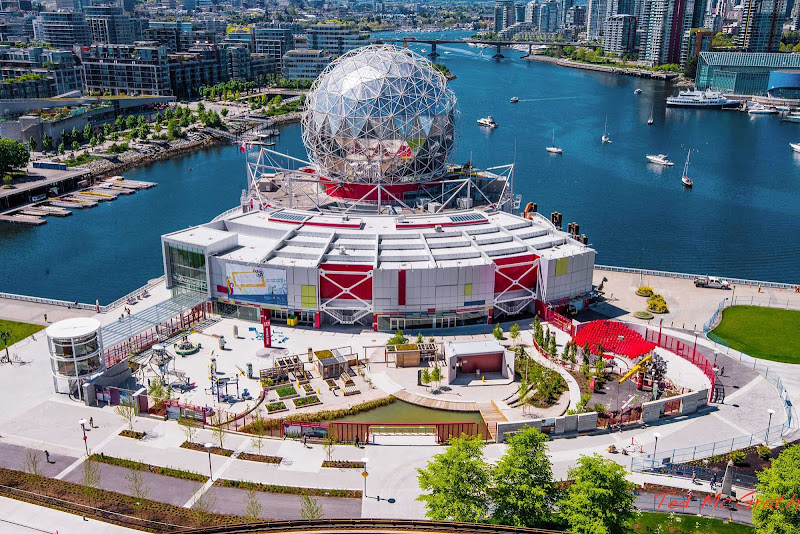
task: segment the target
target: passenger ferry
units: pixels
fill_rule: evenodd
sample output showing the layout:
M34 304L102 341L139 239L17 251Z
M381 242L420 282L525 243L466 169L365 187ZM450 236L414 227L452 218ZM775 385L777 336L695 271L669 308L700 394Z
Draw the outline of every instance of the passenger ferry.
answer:
M721 108L726 105L734 103L726 98L719 92L709 91L688 90L680 92L677 96L667 97L666 106L671 107L704 108Z

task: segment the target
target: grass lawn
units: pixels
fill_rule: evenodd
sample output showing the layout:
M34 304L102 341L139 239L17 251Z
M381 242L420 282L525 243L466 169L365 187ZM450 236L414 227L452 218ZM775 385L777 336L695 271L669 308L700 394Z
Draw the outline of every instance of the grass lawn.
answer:
M0 320L0 331L9 331L11 334L11 338L9 341L9 346L45 328L46 326L4 320ZM4 348L1 340L0 342L0 348Z
M639 518L633 521L632 532L641 533L648 533L657 532L660 525L662 534L752 534L756 531L750 526L732 522L726 523L721 520L687 515L674 514L672 524L670 524L670 514L663 513L643 512Z
M732 349L738 350L757 358L788 363L800 363L800 345L797 341L800 337L800 311L786 310L753 306L733 306L724 310L720 324L713 330L713 334L728 343Z

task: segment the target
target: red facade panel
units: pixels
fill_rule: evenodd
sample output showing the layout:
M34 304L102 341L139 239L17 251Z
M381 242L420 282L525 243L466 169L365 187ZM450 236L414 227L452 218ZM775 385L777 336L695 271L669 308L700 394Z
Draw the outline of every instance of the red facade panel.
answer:
M500 293L507 290L532 289L536 288L538 273L538 266L531 269L532 264L540 257L534 254L523 255L496 259L494 261L496 267L494 289L495 293Z
M403 306L406 304L406 270L398 270L398 305Z
M321 264L320 269L319 286L321 299L354 299L359 298L366 301L372 301L373 287L371 273L373 265L326 264Z
M479 369L481 373L502 372L503 358L503 353L495 353L493 354L482 354L460 357L458 358L461 363L461 373L474 373Z

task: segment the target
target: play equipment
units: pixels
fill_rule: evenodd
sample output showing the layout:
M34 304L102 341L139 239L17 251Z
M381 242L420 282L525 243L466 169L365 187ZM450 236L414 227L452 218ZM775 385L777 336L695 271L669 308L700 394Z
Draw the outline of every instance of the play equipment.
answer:
M240 366L236 365L235 366L236 368L242 376L245 376L245 372Z
M650 353L642 359L617 382L621 384L633 377L638 389L646 391L653 391L654 398L658 397L660 387L666 374L667 363L661 357L654 353Z
M173 348L175 352L183 357L193 354L197 353L202 348L200 343L195 344L188 340L188 336L183 335L180 343L174 344Z
M212 386L205 391L216 397L219 401L233 403L237 401L240 397L239 392L238 375L234 378L219 376L220 372L218 371L216 358L211 357L209 368L209 378ZM234 385L236 388L236 396L229 395L228 390L228 385Z
M224 336L220 336L219 339L219 346L220 350L224 350L225 348L226 342Z

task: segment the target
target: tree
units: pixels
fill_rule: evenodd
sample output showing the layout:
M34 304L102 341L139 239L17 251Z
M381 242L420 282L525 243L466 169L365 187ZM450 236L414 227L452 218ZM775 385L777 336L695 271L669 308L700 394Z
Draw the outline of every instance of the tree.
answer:
M30 155L26 147L21 143L17 141L9 139L0 139L0 174L4 174L15 168L26 166L29 160Z
M53 141L52 137L46 134L43 134L42 139L43 150L48 151L53 149Z
M216 495L210 488L199 496L195 501L192 506L193 511L197 522L202 522L208 515L212 513L216 503ZM200 483L198 490L196 493L202 491L203 487L203 483Z
M63 141L58 145L58 153L59 155L63 155L65 151L65 145Z
M264 437L263 438L264 421L257 408L255 412L250 428L254 435L251 439L251 444L256 448L259 455L261 455Z
M516 347L518 342L518 338L519 338L521 334L519 325L516 323L510 327L509 333L512 340L512 347Z
M416 498L425 504L426 516L432 520L442 521L480 522L486 520L490 503L487 489L491 478L489 467L484 460L483 453L484 443L478 436L470 438L463 435L461 438L451 438L447 451L433 457L424 468L417 469L420 488L427 492Z
M195 420L186 417L182 417L178 419L178 425L180 426L186 437L186 442L192 443L195 436L197 434L198 428Z
M245 505L244 516L250 521L256 522L261 519L262 509L262 505L258 498L257 490L250 488L245 492Z
M492 473L494 484L491 493L494 505L493 518L502 524L516 526L535 527L546 524L556 499L556 491L553 485L553 480L547 445L548 437L532 427L525 427L518 433L507 439L509 449L498 462Z
M77 141L73 141L71 145L72 150L75 151L79 150L80 146L79 142Z
M407 338L403 334L403 330L397 330L393 336L387 340L387 346L403 344L407 342Z
M129 431L133 432L133 424L137 414L137 409L135 403L132 398L128 397L122 401L119 405L114 408L114 412L119 416L124 419L128 426Z
M579 457L577 465L569 470L568 477L575 482L565 490L562 498L558 502L558 508L562 517L568 525L568 530L581 534L621 534L626 532L626 525L632 516L635 485L625 479L625 469L614 461L602 458L599 454Z
M28 144L29 150L30 152L34 152L37 148L38 144L36 140L32 135L29 139Z
M772 460L771 466L757 472L758 482L756 486L757 496L760 502L767 505L753 507L752 520L758 534L777 534L781 533L794 534L798 533L798 510L794 507L789 505L789 501L783 502L779 499L788 499L800 494L800 447L795 446L784 449L776 459ZM775 506L770 506L766 503L775 503Z
M301 509L300 514L301 518L307 520L314 520L323 518L324 514L323 507L319 504L318 500L304 493L300 498Z
M182 135L181 128L178 120L168 120L167 135L170 140L173 140L181 137Z
M332 461L333 455L335 451L335 446L337 442L337 439L335 434L329 431L322 441L323 449L326 455L327 461Z
M224 426L224 422L221 415L219 411L215 411L210 420L212 434L219 444L219 448L222 449L224 448L224 440L226 433Z
M558 356L557 355L557 344L555 335L552 335L550 339L550 344L548 350L549 354L554 357Z
M36 487L43 485L45 481L42 477L45 476L41 465L39 452L35 450L29 449L26 452L26 456L22 466L24 472L30 475L30 483Z
M131 115L126 118L125 123L125 128L128 129L133 129L137 124L137 120L135 116Z
M432 368L433 369L431 373L431 380L437 384L437 389L439 385L439 384L443 377L442 374L441 368L437 365Z
M83 136L85 140L86 140L90 139L93 135L93 130L89 122L88 124L88 121L84 128L83 132Z
M421 331L417 335L416 339L416 343L419 344L424 343L424 337Z
M220 114L223 116L221 117L227 117L227 116L229 112L228 108L223 108L220 110Z
M432 379L431 374L428 368L427 367L422 371L420 379L423 385L427 386L431 383Z
M197 112L200 113L201 113L205 111L205 107L203 103L201 102L200 101L197 105Z
M150 488L143 477L143 473L135 467L129 468L129 473L125 475L125 479L127 482L126 486L130 495L138 501L146 500L150 492Z
M498 341L502 341L504 337L504 334L502 329L499 323L498 322L492 332L494 338Z
M95 497L98 493L100 480L100 467L98 462L93 459L90 454L83 463L83 475L82 480L83 490L86 495L91 498Z
M691 79L695 79L697 70L698 62L698 55L692 55L687 58L684 68L684 77Z

